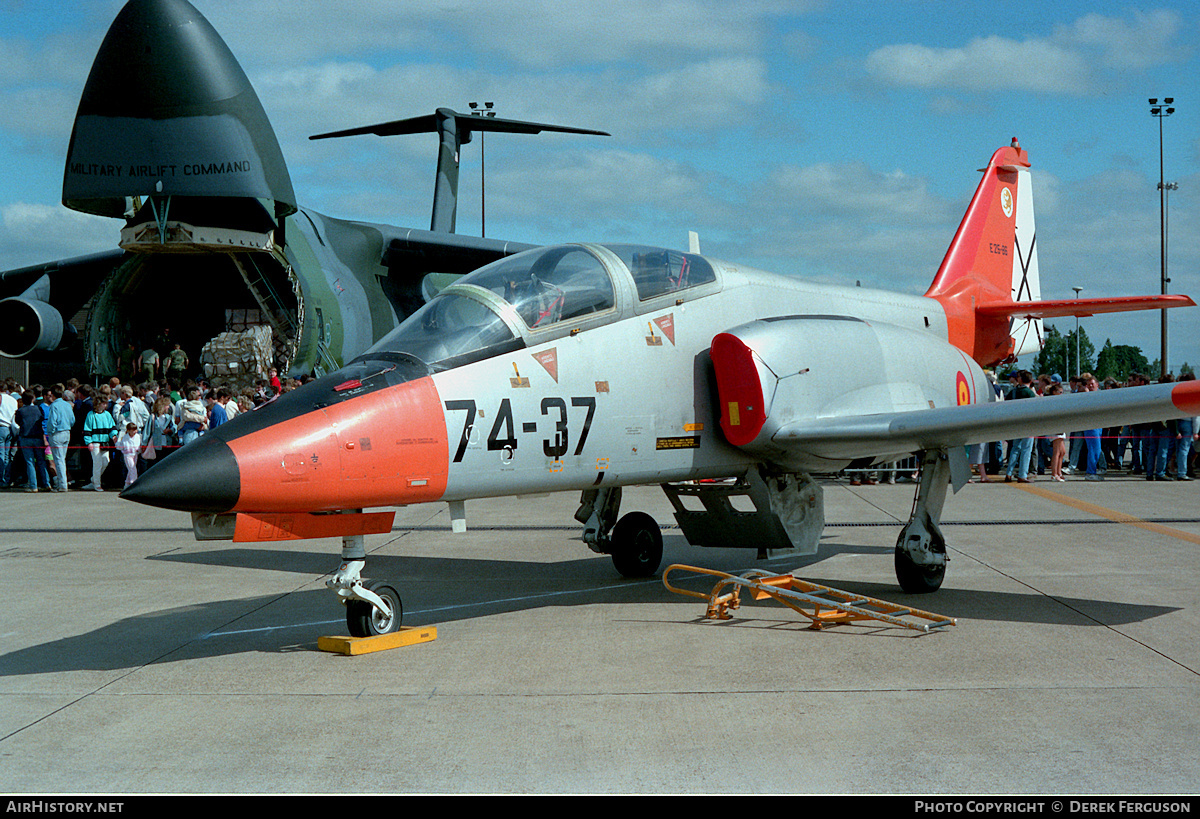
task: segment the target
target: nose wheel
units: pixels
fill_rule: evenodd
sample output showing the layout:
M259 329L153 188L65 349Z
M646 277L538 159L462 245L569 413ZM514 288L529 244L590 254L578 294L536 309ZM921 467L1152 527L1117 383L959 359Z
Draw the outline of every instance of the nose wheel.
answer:
M346 598L346 622L351 637L371 637L394 632L400 628L402 621L402 604L399 594L392 586L380 581L373 581L364 585L357 592L362 597ZM370 600L366 595L373 595L377 600Z
M365 551L362 535L351 535L343 537L343 561L338 570L326 583L327 587L335 592L345 605L347 627L351 637L372 637L395 632L401 628L403 610L400 596L394 587L383 581L362 582L361 572L365 565Z

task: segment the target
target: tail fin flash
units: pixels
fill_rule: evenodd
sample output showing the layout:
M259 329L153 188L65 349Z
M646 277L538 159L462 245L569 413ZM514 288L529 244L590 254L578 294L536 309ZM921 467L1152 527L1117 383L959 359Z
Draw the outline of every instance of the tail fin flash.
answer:
M972 356L981 366L991 366L1041 348L1043 337L1042 319L1196 305L1190 297L1179 295L1053 300L1041 300L1033 200L1028 155L1013 138L1012 144L995 151L955 236L926 296L938 300L946 312L950 342Z

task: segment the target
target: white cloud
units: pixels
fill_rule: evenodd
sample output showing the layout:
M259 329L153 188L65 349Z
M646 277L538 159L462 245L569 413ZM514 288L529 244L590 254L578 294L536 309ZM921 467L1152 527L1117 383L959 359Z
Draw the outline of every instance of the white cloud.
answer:
M1057 27L1051 36L1019 40L1000 36L979 37L960 47L932 47L915 44L887 45L872 52L866 59L866 70L883 84L901 87L954 89L980 92L1014 90L1041 93L1089 94L1104 90L1112 71L1143 70L1179 59L1180 51L1174 42L1183 24L1177 12L1163 10L1146 13L1134 12L1128 20L1090 13L1069 25Z
M1144 69L1177 59L1179 55L1173 40L1183 25L1179 13L1168 10L1157 10L1147 13L1137 11L1133 12L1131 21L1091 14L1084 16L1069 26L1060 27L1053 36L1056 41L1073 46L1082 46L1098 50L1105 64L1115 69Z
M1047 41L1031 40L1020 42L996 36L972 40L968 45L958 48L934 48L917 45L890 45L872 52L867 59L867 71L886 84L927 88L948 88L976 91L991 91L1013 89L1049 93L1082 93L1089 87L1091 80L1088 65L1080 55Z
M803 167L787 166L780 168L773 176L774 202L791 210L811 215L836 215L840 218L880 222L911 221L925 223L942 221L947 216L946 205L929 194L927 180L898 171L887 173L875 172L863 163L834 164L821 163Z
M20 201L0 207L0 271L112 249L117 246L121 224L116 220L82 214L59 206Z

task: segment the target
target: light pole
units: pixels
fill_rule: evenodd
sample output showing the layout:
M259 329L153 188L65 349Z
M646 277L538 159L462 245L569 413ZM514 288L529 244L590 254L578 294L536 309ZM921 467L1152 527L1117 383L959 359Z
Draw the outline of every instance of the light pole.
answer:
M1080 346L1079 317L1077 314L1075 317L1076 353L1076 377L1081 376ZM1084 288L1076 286L1072 288L1075 293L1076 300L1078 301L1080 292Z
M480 131L481 165L481 237L486 236L486 213L485 180L486 169L485 160L485 132ZM493 102L482 102L482 110L477 102L469 102L472 116L496 117L496 113L493 109Z
M1160 143L1160 179L1158 185L1160 193L1160 216L1161 292L1165 296L1168 291L1167 259L1166 198L1168 187L1164 180L1163 139L1163 119L1174 113L1176 108L1170 107L1174 102L1174 97L1165 97L1160 105L1158 98L1149 98L1150 114L1158 119ZM1164 308L1161 312L1161 375L1165 376L1168 372L1168 323L1167 312ZM1178 187L1172 183L1171 189Z

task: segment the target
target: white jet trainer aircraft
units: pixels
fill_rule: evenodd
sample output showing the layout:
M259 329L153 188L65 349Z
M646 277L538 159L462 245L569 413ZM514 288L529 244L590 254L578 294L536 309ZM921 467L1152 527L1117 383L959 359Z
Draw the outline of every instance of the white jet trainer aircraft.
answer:
M630 577L653 574L663 555L659 525L643 511L617 517L623 485L660 484L673 502L682 531L692 544L815 553L823 523L822 492L811 474L893 461L920 452L923 465L913 513L899 535L894 558L900 586L913 593L938 589L948 560L938 524L948 485L963 486L969 473L965 444L1200 413L1200 382L999 403L983 369L1039 347L1044 317L1194 305L1184 296L1047 301L1040 298L1035 224L1028 155L1015 141L994 153L933 284L924 296L814 284L686 252L633 245L570 244L532 249L489 264L453 283L349 365L201 437L138 479L121 497L192 512L198 536L250 541L342 536L344 563L330 584L346 603L350 630L358 636L391 631L400 624L401 598L390 584L363 584L364 534L390 531L394 513L361 510L444 499L460 524L466 499L581 489L585 542ZM749 496L755 511L739 511L729 502L734 495Z

